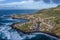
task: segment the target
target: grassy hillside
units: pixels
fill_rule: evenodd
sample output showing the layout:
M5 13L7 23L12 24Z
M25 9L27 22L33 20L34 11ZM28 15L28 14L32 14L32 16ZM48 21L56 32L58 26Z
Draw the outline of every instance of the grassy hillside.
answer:
M46 18L55 22L56 23L55 27L56 26L53 32L57 34L55 35L60 35L60 6L58 6L55 8L45 9L41 10L38 12L37 13L39 14L35 14L35 18L36 17Z
M25 19L23 18L30 20L28 24L28 21L27 23L22 25L23 26L18 26L22 24L17 24L19 25L15 24L17 29L19 29L26 32L41 31L55 34L58 36L60 36L60 6L58 6L54 8L44 9L39 11L34 14L29 15L31 14L23 15L13 15L12 18L16 18L21 19L19 18ZM30 24L31 23L33 24ZM39 27L38 28L38 26L39 26ZM37 29L38 29L38 30L37 31Z

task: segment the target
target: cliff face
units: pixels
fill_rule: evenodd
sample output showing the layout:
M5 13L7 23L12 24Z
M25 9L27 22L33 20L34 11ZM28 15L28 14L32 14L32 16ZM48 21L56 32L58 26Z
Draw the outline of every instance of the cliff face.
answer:
M48 24L51 24L53 27L54 25L53 32L54 33L59 36L60 36L60 31L59 33L60 29L60 5L54 8L46 9L45 9L41 11L41 13L39 11L37 16L40 16L42 18L43 18L47 20L49 20L52 21ZM38 14L40 13L40 15ZM45 21L47 22L49 21Z
M28 19L29 21L25 23L20 24L22 23L15 23L13 26L13 27L23 31L26 32L30 32L39 31L52 33L58 35L56 36L60 36L60 6L57 7L48 9L41 10L38 12L37 12L34 14L28 15L30 14L26 15L13 15L10 17L15 18L22 19L20 18L24 19Z

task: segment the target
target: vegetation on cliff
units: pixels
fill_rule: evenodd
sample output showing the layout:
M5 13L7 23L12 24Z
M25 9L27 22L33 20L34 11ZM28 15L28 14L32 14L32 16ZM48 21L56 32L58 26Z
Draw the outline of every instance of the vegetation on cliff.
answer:
M54 33L56 33L56 35L60 36L60 6L59 6L55 8L46 9L41 11L41 14L39 11L38 14L35 15L38 16L39 18L39 16L43 18L46 18L47 19L55 22L55 26L53 32Z
M40 31L53 33L57 35L58 36L60 36L60 6L59 6L55 8L45 9L41 10L38 12L37 12L34 14L28 15L30 14L26 15L22 16L24 15L15 15L11 17L14 18L21 18L30 20L28 24L28 22L20 26L17 25L16 28L22 30L26 32L30 32L33 31L31 32L36 31ZM37 22L42 22L40 24ZM15 23L15 25L16 25L16 24Z

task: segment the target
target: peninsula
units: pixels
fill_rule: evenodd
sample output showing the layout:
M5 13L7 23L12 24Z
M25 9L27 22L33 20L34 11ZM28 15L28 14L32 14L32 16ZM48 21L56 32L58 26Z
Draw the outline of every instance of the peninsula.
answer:
M28 33L29 32L46 32L54 34L60 37L60 6L56 6L58 7L46 9L40 10L37 12L33 14L29 14L25 15L24 13L24 15L20 14L15 15L11 15L11 18L18 19L23 19L30 20L24 23L22 23L18 22L13 24L12 27L16 29L21 30Z

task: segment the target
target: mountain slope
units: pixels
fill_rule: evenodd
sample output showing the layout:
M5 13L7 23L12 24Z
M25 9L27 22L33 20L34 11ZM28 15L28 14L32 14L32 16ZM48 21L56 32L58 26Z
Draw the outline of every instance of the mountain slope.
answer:
M50 20L55 22L55 28L54 26L55 30L54 28L53 33L56 33L56 35L60 35L60 5L55 8L45 9L41 10L38 12L36 13L39 13L35 15L39 17L40 16L42 18ZM46 20L46 22L47 22L47 21ZM51 23L52 23L52 22L51 21ZM54 24L54 23L53 22L53 24Z

